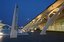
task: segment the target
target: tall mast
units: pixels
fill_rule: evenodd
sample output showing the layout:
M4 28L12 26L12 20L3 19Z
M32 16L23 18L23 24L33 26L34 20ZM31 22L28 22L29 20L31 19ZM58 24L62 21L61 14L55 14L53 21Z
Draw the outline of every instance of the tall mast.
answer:
M17 11L18 13L18 5L16 3L15 5L13 17L11 30L10 37L11 38L17 38L17 26L18 16Z

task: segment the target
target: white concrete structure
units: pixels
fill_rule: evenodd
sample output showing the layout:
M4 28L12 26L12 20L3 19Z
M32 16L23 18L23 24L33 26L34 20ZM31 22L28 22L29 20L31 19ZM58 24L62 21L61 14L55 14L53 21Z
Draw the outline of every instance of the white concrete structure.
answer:
M51 17L48 16L48 19L46 24L40 34L42 35L47 33L46 32L46 31L51 24L55 21L60 14L58 13L61 12L64 8L64 4L59 8L58 8L56 13ZM53 11L55 11L54 9Z
M11 29L10 38L17 38L17 11L18 7L19 6L15 5L13 17Z

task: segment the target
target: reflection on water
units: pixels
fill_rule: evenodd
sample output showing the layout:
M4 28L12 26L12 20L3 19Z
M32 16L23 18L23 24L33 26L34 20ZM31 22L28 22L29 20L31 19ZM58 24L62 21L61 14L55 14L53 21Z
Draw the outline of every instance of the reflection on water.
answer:
M0 39L2 39L4 34L1 32L0 33Z
M1 40L3 36L0 36L0 38Z
M0 42L4 41L3 40L3 35L0 35Z
M8 36L10 36L10 29L2 29L0 32L0 42L39 42L37 41L41 42L45 42L43 41L47 42L52 40L52 42L54 41L54 42L59 40L63 40L62 39L64 40L64 32L63 33L61 32L47 32L47 34L45 35L40 35L39 36L40 32L41 31L37 30L33 32L29 32L30 35L21 35L22 31L20 30L18 30L18 37L16 39L12 39ZM19 33L20 33L20 34L19 35Z
M40 32L39 31L35 31L32 33L33 32L29 33L31 35L18 35L18 37L14 39L12 39L8 36L10 35L0 35L0 42L46 42L50 41L51 42L51 41L54 42L58 41L59 40L64 42L64 32L47 32L47 34L45 35L39 35ZM3 34L5 33L0 33Z
M4 28L5 29L0 29L0 42L4 42L5 39L9 39L7 37L11 36L10 35L10 30L12 29L8 29ZM18 32L19 34L19 31Z

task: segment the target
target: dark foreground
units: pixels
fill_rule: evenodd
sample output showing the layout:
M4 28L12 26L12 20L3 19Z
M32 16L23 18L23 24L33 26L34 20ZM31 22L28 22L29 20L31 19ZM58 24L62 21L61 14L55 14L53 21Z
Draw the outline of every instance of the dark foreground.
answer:
M19 34L18 38L12 39L9 38L9 36L5 36L1 39L3 40L0 40L0 42L64 42L64 32L50 32L48 31L46 35L39 35L39 33L38 32L32 33L29 35L24 35L20 36Z

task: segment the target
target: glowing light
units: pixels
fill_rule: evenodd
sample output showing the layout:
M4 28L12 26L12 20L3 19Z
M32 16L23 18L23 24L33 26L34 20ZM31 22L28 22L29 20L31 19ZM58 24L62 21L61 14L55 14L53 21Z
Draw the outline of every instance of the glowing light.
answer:
M22 29L23 33L24 32L26 31Z
M0 36L0 39L4 38L2 37L4 36Z
M1 28L6 25L1 23L0 24L0 28Z
M52 14L56 14L54 13L59 11L59 8L57 8L55 9L49 13L48 17Z
M3 35L2 31L1 33L0 31L0 39L2 39Z
M36 30L36 28L33 29Z
M2 31L1 33L0 31L0 35L3 35Z
M34 19L33 22L35 21Z
M42 15L40 15L37 17L38 19L42 17Z
M34 32L32 29L31 32Z

